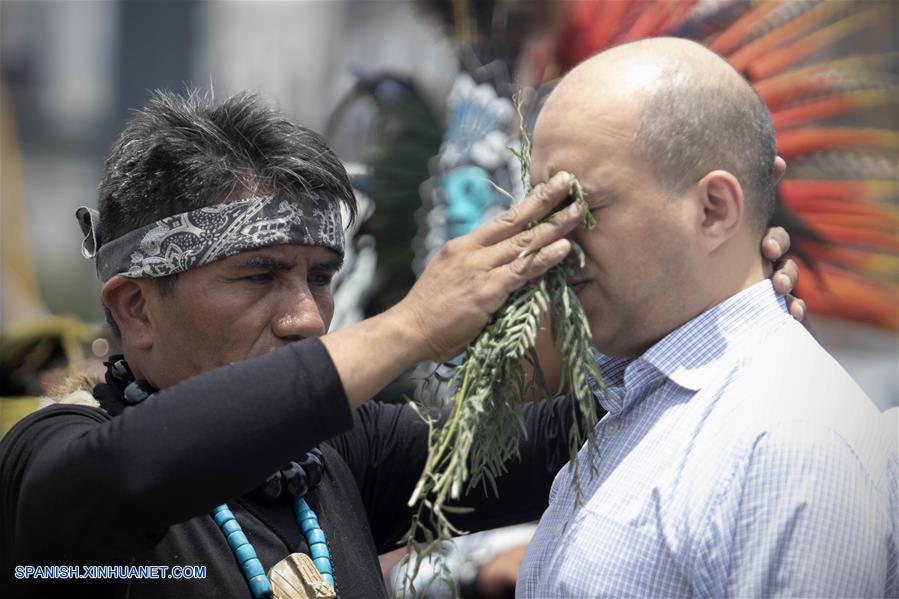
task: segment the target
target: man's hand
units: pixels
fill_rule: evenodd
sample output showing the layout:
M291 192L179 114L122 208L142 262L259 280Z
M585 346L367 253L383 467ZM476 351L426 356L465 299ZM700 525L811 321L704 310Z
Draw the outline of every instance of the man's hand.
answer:
M537 186L525 200L467 235L450 241L438 254L403 300L386 312L321 338L334 363L351 406L358 406L417 362L426 360L445 361L458 354L486 325L490 316L501 307L511 292L563 260L572 247L565 237L579 225L583 217L580 207L575 203L554 214L547 221L527 230L530 223L542 220L554 210L568 194L568 173L560 172L547 182Z
M492 558L479 569L476 581L476 588L481 597L487 598L511 596L515 588L519 571L526 553L528 544L526 543L500 552Z
M776 292L787 296L787 303L791 314L797 321L803 321L806 309L804 301L789 294L795 287L799 274L797 264L791 259L781 259L790 249L790 236L783 227L774 227L767 230L762 242L762 253L764 257L774 263L774 272L772 276L773 285Z
M509 294L527 281L541 275L564 259L572 246L565 237L582 221L582 210L574 203L553 215L549 220L527 230L528 223L540 220L552 211L568 194L568 173L560 172L545 184L538 185L525 200L470 234L448 242L424 272L407 296L395 309L404 313L414 330L418 332L424 348L423 358L435 361L445 361L458 354L486 325L490 316L502 306Z

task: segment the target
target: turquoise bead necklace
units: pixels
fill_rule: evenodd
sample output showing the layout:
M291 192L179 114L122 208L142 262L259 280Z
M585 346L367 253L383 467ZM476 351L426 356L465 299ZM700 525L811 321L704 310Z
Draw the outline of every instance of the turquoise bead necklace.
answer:
M254 599L270 599L273 595L272 586L254 549L227 504L223 503L212 511L213 518L224 534L249 586ZM306 539L312 561L325 582L335 589L331 559L324 532L319 523L317 516L301 494L294 499L294 509L298 523Z
M305 493L320 482L322 475L322 453L315 447L298 464L291 462L287 469L280 471L269 477L256 491L263 499L276 500L284 488L294 496L294 509L298 523L306 539L312 561L323 580L335 589L332 564L324 533L314 512L304 498ZM212 517L223 532L234 555L246 579L254 599L272 599L273 588L255 551L227 504L223 503L213 510ZM103 406L112 415L118 415L124 408L141 403L156 391L145 381L136 381L122 355L115 355L107 363L107 383L122 393L122 406L117 405Z

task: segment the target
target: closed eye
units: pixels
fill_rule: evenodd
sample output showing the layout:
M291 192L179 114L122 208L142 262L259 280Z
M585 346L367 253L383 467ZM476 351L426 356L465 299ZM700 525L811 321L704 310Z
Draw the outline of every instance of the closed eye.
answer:
M322 287L330 285L336 273L333 271L312 271L308 278L309 282L313 285Z
M307 280L311 285L322 288L329 287L334 277L342 266L343 261L342 257L336 258L311 264Z
M274 279L274 274L267 272L265 273L258 273L244 277L242 279L250 282L259 284L272 282Z

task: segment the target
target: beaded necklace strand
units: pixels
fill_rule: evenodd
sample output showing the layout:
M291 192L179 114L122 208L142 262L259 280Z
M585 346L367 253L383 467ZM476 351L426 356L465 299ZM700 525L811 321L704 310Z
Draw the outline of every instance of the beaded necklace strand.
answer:
M270 599L273 595L272 586L252 545L248 540L227 504L222 504L214 509L212 514L217 524L222 530L241 569L255 599ZM331 587L335 588L331 560L324 533L315 514L303 497L298 497L293 504L298 522L308 544L312 560L322 577Z
M331 559L324 532L321 528L317 516L303 497L307 491L317 485L321 479L322 453L315 447L297 464L292 462L287 469L269 477L256 491L265 499L274 501L281 493L282 487L295 496L294 509L298 523L306 539L312 561L324 581L335 589ZM273 588L255 551L227 504L223 503L213 510L212 516L224 534L249 586L254 599L271 599L274 595ZM126 407L141 403L154 393L155 389L145 381L136 381L123 356L115 355L107 363L107 382L116 386L122 393Z
M294 496L293 505L298 524L306 539L312 563L323 579L331 588L335 588L331 559L325 536L316 515L304 498L307 492L318 485L322 478L322 452L317 448L313 448L298 463L292 462L284 469L273 474L252 493L263 502L274 502L285 491ZM273 588L255 551L227 504L222 504L213 510L212 515L225 536L255 599L270 599L273 595Z

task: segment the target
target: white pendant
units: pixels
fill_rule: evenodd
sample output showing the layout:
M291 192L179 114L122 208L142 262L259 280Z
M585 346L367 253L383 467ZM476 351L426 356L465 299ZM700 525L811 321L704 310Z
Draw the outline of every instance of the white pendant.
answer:
M336 592L323 578L308 555L301 553L292 553L269 569L268 575L274 592L275 599L336 599Z

